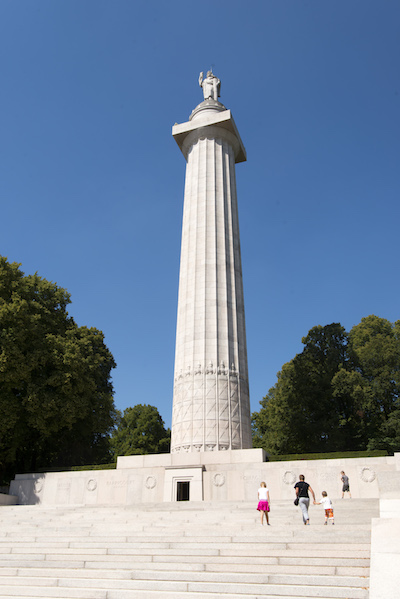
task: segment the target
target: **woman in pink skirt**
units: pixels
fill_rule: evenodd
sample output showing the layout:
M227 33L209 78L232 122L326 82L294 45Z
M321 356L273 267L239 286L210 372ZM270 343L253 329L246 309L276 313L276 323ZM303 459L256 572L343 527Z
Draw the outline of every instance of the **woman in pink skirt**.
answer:
M267 525L269 525L269 520L268 513L270 510L270 501L269 492L266 486L266 482L261 482L258 491L258 498L259 500L257 509L261 514L261 523L263 526L263 522L264 514L266 519Z

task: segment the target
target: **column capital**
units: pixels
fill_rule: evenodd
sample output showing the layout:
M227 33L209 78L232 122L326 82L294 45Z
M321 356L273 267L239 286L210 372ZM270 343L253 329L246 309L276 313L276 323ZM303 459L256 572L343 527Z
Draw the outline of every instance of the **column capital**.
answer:
M235 160L236 163L247 161L246 151L238 131L230 110L224 110L220 112L211 111L207 114L208 111L205 111L192 120L181 124L175 124L172 129L172 134L180 149L187 160L188 145L186 141L192 140L196 135L195 131L200 135L206 136L209 132L213 138L217 130L221 128L221 134L227 131L229 137L233 136L234 140Z

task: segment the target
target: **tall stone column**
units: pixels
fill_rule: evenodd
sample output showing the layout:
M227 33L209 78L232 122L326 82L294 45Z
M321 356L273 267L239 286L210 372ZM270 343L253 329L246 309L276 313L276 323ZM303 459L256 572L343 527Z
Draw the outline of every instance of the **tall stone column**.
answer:
M211 90L209 98L203 82L205 100L195 108L187 122L173 127L173 135L187 161L184 202L176 341L171 452L211 451L252 448L244 306L235 171L235 163L246 161L246 153L230 111L219 102ZM216 78L208 72L207 79ZM209 89L216 89L215 81Z

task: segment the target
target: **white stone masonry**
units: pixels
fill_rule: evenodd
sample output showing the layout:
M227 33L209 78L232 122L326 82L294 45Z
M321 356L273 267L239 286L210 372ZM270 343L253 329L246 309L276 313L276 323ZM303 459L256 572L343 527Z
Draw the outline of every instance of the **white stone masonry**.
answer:
M193 112L188 123L174 126L173 134L187 161L184 202L176 341L171 452L194 452L252 448L245 322L235 170L235 162L246 160L245 151L230 112L218 101L210 99L201 103Z

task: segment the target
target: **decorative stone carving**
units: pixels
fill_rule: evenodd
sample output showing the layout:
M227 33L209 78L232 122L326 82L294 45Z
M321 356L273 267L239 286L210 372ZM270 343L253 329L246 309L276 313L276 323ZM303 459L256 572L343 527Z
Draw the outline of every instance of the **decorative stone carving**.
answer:
M145 485L147 489L152 489L156 486L157 482L157 480L155 476L151 475L148 475L145 481Z
M206 451L214 451L215 447L215 444L207 444L206 447Z
M204 74L202 71L199 76L199 85L203 90L204 100L212 99L218 102L218 98L220 95L220 89L221 83L219 79L213 74L211 70L207 72L207 75L204 80Z
M294 484L296 480L296 476L294 472L292 471L287 470L283 475L282 479L285 484L290 485Z
M207 368L206 369L206 374L214 374L213 362L212 364L211 360Z
M88 491L92 492L96 490L97 486L97 481L94 479L89 479L87 482L86 487Z
M195 375L200 375L202 374L202 370L201 365L202 364L198 363L197 367L194 372Z
M57 483L57 490L70 490L71 485L72 484L68 481L59 480Z
M236 377L237 375L238 374L234 364L232 362L231 367L229 373L232 378L232 376Z
M200 452L202 448L202 444L194 444L193 446L195 451L198 452Z
M187 453L188 453L190 449L190 445L186 445L182 446L182 451L186 452Z
M363 467L360 472L360 477L364 482L369 483L373 482L375 480L376 476L376 475L375 471L368 467Z
M124 488L128 486L128 481L125 479L121 480L108 480L106 481L106 485L107 487L116 488Z
M213 477L213 482L214 486L219 487L223 486L225 483L225 475L221 473L215 473Z
M223 360L218 368L218 374L221 374L226 375L228 372L226 367L225 366L225 362L224 364Z

